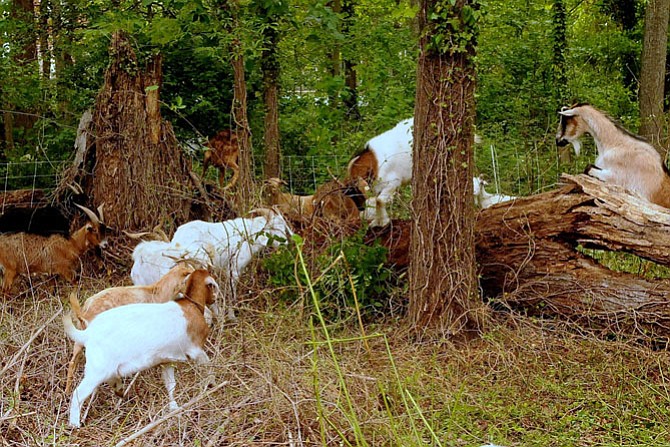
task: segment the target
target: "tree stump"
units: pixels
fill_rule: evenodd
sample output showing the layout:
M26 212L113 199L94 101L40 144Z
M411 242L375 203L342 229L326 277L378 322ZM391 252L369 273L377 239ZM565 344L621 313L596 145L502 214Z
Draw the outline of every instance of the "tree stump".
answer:
M565 184L556 190L503 203L481 211L478 215L476 227L476 250L480 273L480 283L485 296L532 314L557 315L598 330L624 333L645 339L666 340L670 335L670 280L648 280L635 275L610 270L579 251L578 247L626 252L663 265L670 265L670 210L631 195L621 188L584 175L571 176L563 174Z

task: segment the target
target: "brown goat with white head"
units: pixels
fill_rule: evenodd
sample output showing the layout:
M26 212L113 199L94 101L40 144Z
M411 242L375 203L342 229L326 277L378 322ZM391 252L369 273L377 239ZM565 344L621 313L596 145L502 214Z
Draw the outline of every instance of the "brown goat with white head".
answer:
M239 175L239 168L238 164L239 152L239 148L237 134L233 131L227 129L219 132L214 136L209 139L206 145L207 149L204 154L203 167L203 176L205 175L210 164L216 167L219 171L219 183L222 188L227 189L233 187L237 182ZM224 187L225 172L228 167L233 171L233 176L229 184Z
M644 139L627 131L601 111L587 104L578 104L570 108L565 107L559 112L560 120L556 137L557 145L564 146L571 142L578 156L581 148L580 139L586 132L594 138L598 153L595 163L587 168L586 173L605 182L619 185L651 202L670 209L670 175L658 151Z
M161 303L173 300L185 291L186 283L190 275L195 269L189 263L179 263L152 285L139 286L126 286L114 287L103 290L89 297L81 308L74 292L69 297L70 303L75 319L79 321L80 328L84 328L99 314L107 310L124 305L135 303ZM74 371L83 348L80 344L74 343L73 352L68 368L65 392L70 393ZM116 389L117 395L122 390Z
M91 209L75 204L88 215L89 221L68 238L58 234L47 236L35 234L22 233L4 234L0 235L0 264L4 270L4 277L2 289L4 294L10 291L17 274L28 275L32 273L43 273L59 275L72 283L75 278L75 271L80 257L88 250L99 246L103 248L106 246L106 227L103 222L102 205L98 208L99 217Z

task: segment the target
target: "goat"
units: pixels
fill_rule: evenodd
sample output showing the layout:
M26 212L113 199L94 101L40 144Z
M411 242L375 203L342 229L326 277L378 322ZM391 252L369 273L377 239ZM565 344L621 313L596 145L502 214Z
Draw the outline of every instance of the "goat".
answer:
M68 238L58 234L46 236L36 234L18 233L0 235L0 264L4 268L3 294L10 291L17 274L43 273L57 274L74 284L75 276L75 264L82 254L92 248L106 246L106 227L103 222L102 205L98 208L99 217L92 211L80 205L76 205L85 212L90 220Z
M314 210L314 195L295 195L281 191L281 186L287 184L279 178L274 177L266 180L264 185L267 193L267 198L269 205L274 206L281 212L286 215L297 215L308 216L313 214Z
M615 122L603 112L587 104L581 103L568 108L563 107L559 113L560 119L556 136L557 146L564 146L571 142L576 154L579 155L581 146L580 139L586 132L594 138L598 154L594 164L587 167L585 173L606 182L621 186L648 201L670 209L670 174L657 150L643 138L628 131Z
M179 293L183 291L188 278L194 269L191 265L184 263L179 263L152 285L142 286L125 286L108 288L89 297L81 309L74 292L69 296L70 304L76 320L78 320L80 328L85 328L97 315L109 309L128 304L137 303L159 303L173 300ZM79 356L84 346L74 343L73 353L69 363L65 392L70 393L72 380Z
M199 220L189 222L180 226L176 231L170 243L158 241L143 242L136 247L133 253L134 263L131 272L131 278L136 285L154 282L172 267L178 259L189 259L219 270L226 276L229 287L226 291L233 297L232 301L236 302L236 286L240 275L256 254L269 244L276 247L293 233L283 216L279 213L268 209L259 209L260 216L256 217L231 219L223 222L206 222ZM234 319L234 314L230 307L228 312L229 318Z
M107 382L117 389L121 378L163 363L163 378L170 400L170 409L179 408L174 399L175 378L174 367L168 362L183 362L194 359L197 363L207 363L209 358L203 349L209 330L204 315L206 306L213 303L218 286L207 270L195 270L189 277L183 297L164 303L139 303L116 307L101 313L83 330L75 329L70 312L63 317L65 333L76 343L86 347L86 363L84 377L72 395L69 418L70 425L77 428L81 426L81 408L84 402L102 382Z
M237 182L239 175L239 168L238 164L239 152L239 148L237 136L235 132L226 129L219 132L214 136L209 139L206 145L207 149L204 154L203 165L203 178L210 164L216 167L219 171L219 175L218 179L220 187L227 189L233 187ZM224 187L225 175L226 168L230 168L233 172L233 176L229 184Z
M496 204L516 199L517 197L500 194L495 194L489 193L485 190L484 186L489 184L485 180L480 177L473 177L473 188L475 205L483 209Z
M366 200L365 218L370 221L370 226L384 226L390 221L385 207L392 202L396 190L401 186L410 182L412 173L412 165L413 117L402 121L393 128L371 139L367 142L363 151L348 163L348 173L351 178L362 178L372 185L374 196Z
M347 221L352 222L360 219L360 212L365 209L366 199L366 195L370 189L367 181L361 177L351 177L342 181L335 179L325 183L318 188L314 195L315 215L321 217L326 220L333 220L341 222Z
M64 215L60 208L53 206L38 207L40 208L18 207L7 208L0 216L0 233L7 233L22 232L47 236L54 234L60 234L69 237L70 233L70 222Z

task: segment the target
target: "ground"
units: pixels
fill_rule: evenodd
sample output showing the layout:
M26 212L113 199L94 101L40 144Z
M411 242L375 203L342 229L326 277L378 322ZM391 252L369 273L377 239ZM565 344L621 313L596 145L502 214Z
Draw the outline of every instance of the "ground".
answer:
M403 328L402 317L366 322L364 339L355 318L321 327L311 315L309 302L277 303L275 291L247 282L235 323L216 322L206 348L212 362L210 366L178 365L177 402L187 407L181 414L169 418L127 445L144 446L341 446L477 446L488 442L508 446L670 446L670 385L667 374L670 361L666 351L654 351L614 336L598 338L564 322L528 318L509 311L492 311L492 323L481 336L469 341L416 342ZM129 390L127 398L119 400L106 385L101 387L89 409L82 429L72 430L66 424L70 396L64 394L66 368L73 344L64 336L61 319L71 286L59 280L38 280L29 289L25 280L20 286L24 293L0 301L0 446L112 446L168 414L167 398L158 369L141 373L135 380L125 379ZM130 283L122 271L105 272L82 275L80 299L110 285ZM81 366L75 381L81 380Z

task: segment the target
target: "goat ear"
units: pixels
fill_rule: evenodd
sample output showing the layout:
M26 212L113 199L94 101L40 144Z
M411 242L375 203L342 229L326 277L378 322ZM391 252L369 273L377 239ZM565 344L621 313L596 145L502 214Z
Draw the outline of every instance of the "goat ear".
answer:
M578 115L578 113L574 108L572 109L568 109L562 108L560 112L559 110L559 114L563 116L574 116Z

